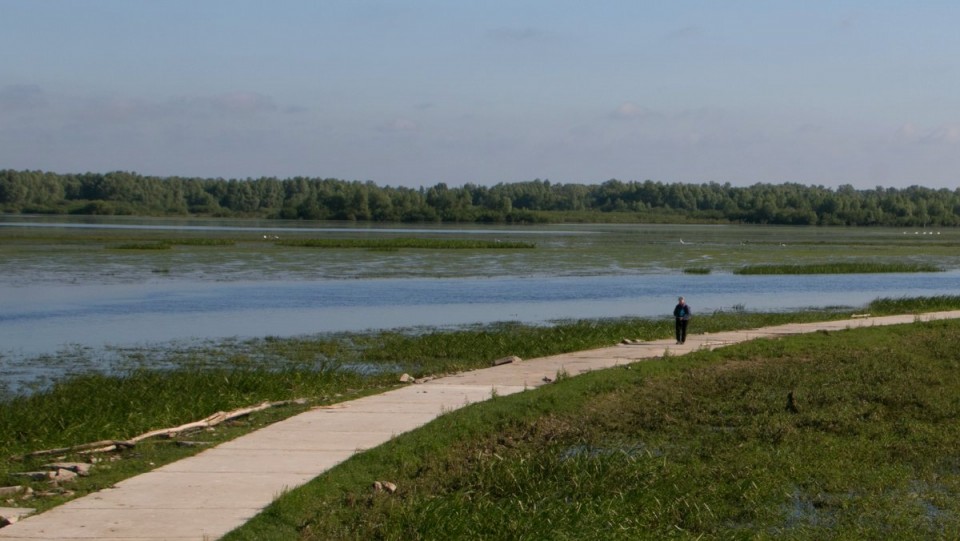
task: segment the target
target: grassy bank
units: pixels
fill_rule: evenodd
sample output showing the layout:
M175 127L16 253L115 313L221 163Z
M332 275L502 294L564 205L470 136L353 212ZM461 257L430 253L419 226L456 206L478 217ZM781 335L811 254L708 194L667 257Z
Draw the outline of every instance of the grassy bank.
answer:
M194 238L186 238L182 239L162 239L150 242L131 242L108 246L108 248L116 249L143 250L158 250L169 249L175 246L202 246L206 247L229 246L235 246L235 241L228 239Z
M759 341L584 375L533 391L498 398L442 416L430 425L355 457L298 490L289 493L226 539L773 539L954 539L960 535L960 474L958 465L960 398L960 321L947 321L886 328L872 328ZM389 479L400 487L395 494L373 493L370 482Z
M847 274L870 273L903 273L940 272L944 270L932 264L896 263L850 262L835 262L833 263L811 264L778 264L748 265L734 271L735 274L748 275L776 275L799 274Z
M201 443L200 447L183 447L170 440L148 441L118 455L124 459L98 465L92 477L83 478L70 488L71 493L30 501L29 506L44 509L76 496L106 487L121 479L196 452L206 445L223 441L315 405L332 403L395 387L399 375L405 372L415 376L435 375L488 366L491 360L511 354L527 358L610 345L626 337L640 339L668 338L673 332L670 321L642 319L575 321L548 327L503 324L440 332L392 332L311 339L266 339L187 351L152 352L146 363L175 367L161 372L140 367L112 375L91 374L69 378L27 396L9 396L0 402L0 456L13 457L34 451L108 439L126 439L146 431L194 421L214 413L268 401L308 398L307 405L271 409L187 438ZM713 332L785 323L849 317L849 312L825 310L785 314L769 314L734 311L697 317L695 332ZM960 307L960 297L943 297L932 299L879 301L867 309L875 314L938 310ZM0 460L0 484L25 484L10 473L34 470L50 459ZM64 454L62 458L86 460L83 456ZM46 489L43 483L32 483L37 491ZM145 355L139 350L131 356Z
M899 229L863 228L660 225L635 226L572 224L549 226L463 226L410 225L413 229L378 226L357 228L356 224L337 222L240 222L224 220L146 220L102 219L113 229L40 227L0 228L0 272L10 280L22 275L49 275L52 264L69 257L70 265L58 265L52 280L74 283L106 280L103 268L110 265L112 282L151 279L158 269L172 277L218 280L256 280L271 275L293 279L344 278L343 262L349 260L350 278L419 278L527 275L547 268L558 275L575 276L604 275L621 268L640 274L669 272L728 273L750 265L831 263L835 262L916 263L950 271L960 269L960 231L946 231L940 238L906 235ZM405 243L412 241L454 241L464 249ZM287 241L331 242L324 247L313 248L282 244ZM181 227L203 226L200 230L149 229ZM518 249L503 249L515 243L524 244ZM73 225L84 225L79 219L68 221ZM139 225L148 229L127 229Z
M532 249L536 247L534 243L496 240L492 241L453 239L409 238L385 239L297 239L276 241L276 245L292 247L319 248L361 248L382 250L401 249L466 249Z

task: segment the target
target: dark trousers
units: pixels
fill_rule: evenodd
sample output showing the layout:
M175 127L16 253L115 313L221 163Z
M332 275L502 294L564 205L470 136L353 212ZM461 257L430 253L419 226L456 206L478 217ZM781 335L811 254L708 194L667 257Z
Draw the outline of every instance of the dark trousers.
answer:
M687 328L689 320L680 318L676 318L676 339L680 344L684 343L687 335Z

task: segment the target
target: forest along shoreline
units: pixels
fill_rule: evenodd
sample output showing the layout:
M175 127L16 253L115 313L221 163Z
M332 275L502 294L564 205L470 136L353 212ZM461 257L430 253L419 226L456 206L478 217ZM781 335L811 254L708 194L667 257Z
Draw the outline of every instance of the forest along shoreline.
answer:
M375 183L303 177L287 178L223 179L145 176L134 172L66 174L0 169L0 212L38 214L173 216L206 216L303 220L337 220L390 222L529 223L568 222L725 223L800 225L947 227L960 225L960 216L952 210L960 207L960 191L919 187L856 189L849 185L832 188L794 184L755 184L746 188L716 183L674 183L609 180L600 184L566 184L540 180L485 186L472 184L450 188L445 182L418 188L379 186Z

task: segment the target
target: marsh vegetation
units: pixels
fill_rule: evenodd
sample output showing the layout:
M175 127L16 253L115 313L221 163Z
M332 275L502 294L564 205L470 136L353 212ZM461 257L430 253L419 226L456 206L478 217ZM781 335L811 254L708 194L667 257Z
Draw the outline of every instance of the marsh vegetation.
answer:
M0 457L20 456L33 451L108 439L125 439L148 430L195 421L215 412L271 401L307 398L308 403L265 411L193 437L211 445L313 406L333 403L395 387L399 374L436 375L488 366L491 359L512 355L528 358L609 345L627 336L642 339L663 338L673 332L667 321L643 319L571 321L551 327L502 324L452 331L363 333L308 339L270 338L212 344L205 348L184 350L128 351L128 371L116 374L89 373L63 379L51 387L38 388L28 395L6 396L0 404L0 431L8 435L0 447ZM196 452L198 448L177 446L175 441L147 441L121 454L122 460L104 464L97 474L80 480L73 494L30 502L42 509L107 486L123 478ZM834 310L768 314L739 310L697 317L697 332L712 332L785 323L850 317L850 312ZM866 308L875 314L926 311L960 307L960 297L882 300ZM43 458L6 461L0 463L0 476L37 467Z
M245 341L228 341L190 349L123 350L125 371L107 374L93 370L34 387L30 392L3 396L0 402L0 432L9 436L0 441L0 457L15 457L43 449L56 448L109 439L126 439L146 431L195 421L217 412L269 401L308 398L308 404L266 411L198 436L204 442L218 442L309 407L337 402L396 387L399 375L405 372L417 376L445 374L489 366L490 360L512 354L527 358L614 344L625 336L647 339L665 336L673 331L662 321L639 319L616 319L595 321L572 321L549 328L508 323L449 331L418 330L336 335L324 338L268 338ZM106 465L104 474L81 479L74 489L76 496L108 486L117 480L196 452L197 448L179 447L172 441L145 441L125 454L121 462ZM826 311L797 314L753 314L742 312L716 314L697 321L701 329L714 331L756 326L764 322L809 321L845 315ZM26 460L0 461L0 477L39 466L45 458ZM42 509L66 500L63 496L30 503ZM23 481L8 477L15 485Z
M414 228L387 225L358 227L356 223L334 222L239 221L193 219L67 218L23 219L9 216L0 218L0 270L6 282L25 276L43 277L58 268L57 282L103 281L106 267L117 280L140 280L159 268L168 270L171 279L186 276L218 281L285 277L293 279L485 277L515 275L593 276L677 272L690 269L729 274L745 267L792 266L871 273L909 264L910 271L927 269L960 270L960 231L949 229L938 235L917 235L898 228L837 228L677 225L632 225L454 226L420 225ZM302 247L323 247L325 257L319 258Z
M301 488L287 494L226 539L664 539L946 539L960 536L960 477L955 450L960 443L960 366L954 352L960 345L960 321L945 321L886 328L872 328L758 341L558 380L554 385L450 412L427 426L353 458ZM400 487L395 495L371 492L370 479L389 479Z
M746 266L734 271L735 274L750 275L817 274L860 274L883 273L917 273L940 272L944 269L929 264L907 263L842 262L834 263L783 265L785 264L756 265Z
M848 333L837 333L817 346L764 372L765 349L734 371L753 382L744 396L721 399L681 385L686 377L703 384L731 361L718 357L674 359L639 369L570 380L532 396L494 400L486 414L478 408L439 420L465 427L456 445L429 431L408 448L391 448L405 463L358 457L357 463L390 468L406 488L397 502L378 501L365 492L369 470L344 469L351 481L332 481L341 497L311 491L293 493L248 530L269 538L289 538L290 521L300 525L303 539L349 537L348 530L389 538L385 525L411 536L543 537L524 516L531 516L569 537L603 522L622 525L626 532L680 530L712 536L740 535L752 528L816 539L824 524L850 524L845 493L877 495L876 479L859 486L847 477L834 486L790 461L770 462L803 474L788 487L765 475L749 474L778 440L800 446L776 448L810 459L813 445L823 445L842 456L866 452L875 465L892 456L849 439L818 439L834 425L848 432L855 416L873 414L836 396L809 400L820 382L803 380L804 373L786 370L805 417L766 416L756 396L785 399L779 374L786 365L821 367L809 360L860 348L846 343ZM0 265L4 287L46 289L62 283L135 284L196 278L205 283L284 278L296 281L363 279L513 276L539 272L555 277L687 274L690 281L713 279L749 265L822 265L835 270L851 263L866 274L906 260L948 271L960 268L956 231L935 237L890 230L847 230L841 243L832 229L677 226L579 226L445 230L417 229L415 237L451 242L493 234L536 249L500 250L487 244L456 249L374 248L411 236L408 230L360 230L343 224L317 232L308 227L263 233L258 228L169 230L169 221L157 221L158 229L3 228ZM618 318L533 325L511 322L447 329L421 329L299 337L262 336L181 348L165 346L120 349L110 353L123 358L109 370L97 370L103 351L82 349L70 357L48 356L42 362L86 368L17 392L4 392L0 409L1 456L110 438L126 438L149 429L193 421L214 412L270 401L309 397L309 404L262 412L197 437L213 444L318 404L327 404L394 387L398 374L433 375L477 368L505 355L532 357L613 344L624 338L663 338L673 331L663 319ZM948 309L960 305L956 298L947 296L917 300L889 299L862 306L793 313L752 312L739 302L730 310L698 314L696 333L846 317L855 312L894 313ZM198 450L167 441L145 442L76 485L77 496ZM954 496L953 481L937 485L933 476L894 477L885 470L898 495L915 480L932 488L917 499L934 525L954 533L953 510L940 496ZM895 445L894 435L941 430L930 418L904 416L906 425L889 423L901 406L893 401L876 426L860 434ZM652 395L631 394L649 386L686 393L662 395L661 419L628 409L622 425L610 426L612 412L632 401L654 408ZM886 350L869 349L878 358L895 359L913 349L914 338L901 333L903 347L880 339ZM913 511L876 498L862 502L915 525ZM710 439L714 433L733 435L748 455L738 467L732 450ZM278 240L310 241L320 236L336 240L322 252L280 244ZM906 400L922 414L929 399L922 385ZM412 532L399 525L430 519L437 529ZM3 463L2 476L36 465L28 461ZM839 387L857 371L852 363L834 374ZM941 333L952 348L953 326L920 326ZM907 392L899 386L865 402L887 408L881 397ZM578 488L575 497L554 492L571 479ZM61 496L30 503L44 509L71 497ZM495 517L504 530L477 523L482 516ZM659 471L644 456L672 461ZM688 407L695 422L670 414ZM825 473L839 470L837 463L817 462ZM614 477L645 490L610 485ZM757 415L723 418L740 408ZM755 480L759 489L753 493L739 478ZM722 390L739 392L748 388L732 382ZM575 405L596 397L577 417ZM903 372L909 379L916 365L904 362ZM717 487L709 495L699 491L700 483ZM376 511L369 516L358 511L357 502ZM615 522L631 509L634 522ZM680 479L680 471L694 472L690 481ZM701 444L718 445L705 456ZM663 480L679 481L676 488L659 484ZM432 470L458 475L441 479ZM621 504L605 499L620 493ZM950 411L940 403L937 416ZM438 498L421 497L434 489ZM678 433L677 443L663 443Z
M436 249L457 250L498 249L534 249L536 244L528 242L517 242L496 240L492 241L457 239L401 238L394 239L315 239L281 240L275 243L281 246L316 248L356 248L397 250L402 248L407 249Z

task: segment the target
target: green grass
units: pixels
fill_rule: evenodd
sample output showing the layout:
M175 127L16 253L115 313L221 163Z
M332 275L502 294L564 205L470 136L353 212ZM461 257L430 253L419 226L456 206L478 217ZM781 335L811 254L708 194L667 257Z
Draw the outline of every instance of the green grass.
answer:
M119 250L168 250L172 247L169 243L159 242L132 242L130 243L125 243L112 246L109 248Z
M547 327L508 323L473 327L452 331L424 332L420 330L298 339L269 338L181 351L121 351L131 367L113 375L93 374L64 378L52 386L37 385L30 395L6 396L0 403L0 456L12 457L43 449L64 447L107 439L126 439L151 430L201 419L215 412L269 401L308 398L312 405L348 400L365 393L380 392L397 386L398 376L405 372L417 377L443 374L489 366L491 360L512 354L527 358L610 345L625 337L645 339L661 338L674 332L668 321L630 318L626 319L570 321ZM79 496L158 465L198 452L196 448L178 448L168 441L146 442L120 455L127 458L70 487ZM715 331L797 321L811 321L844 315L833 312L812 311L798 314L719 313L698 318L698 329ZM205 441L221 441L301 410L294 406L255 414L238 425L198 436ZM25 461L0 461L0 476L8 484L20 484L22 480L7 476L10 472L29 471L45 462L45 458ZM31 501L30 506L44 509L63 502L66 497ZM51 359L47 363L91 364L79 359ZM167 370L147 370L143 366L167 366ZM86 460L83 456L71 455L71 459Z
M873 301L866 307L873 315L886 315L910 313L918 313L955 310L959 308L958 301L960 297L953 295L943 295L939 296L914 298L880 298Z
M148 242L131 242L114 245L108 247L112 249L127 250L167 250L177 245L186 246L232 246L236 243L232 240L226 239L194 238L185 238L181 239L164 239Z
M781 539L948 539L960 537L960 424L960 361L953 352L960 348L960 322L948 321L763 340L569 378L553 385L464 408L354 458L282 498L226 539ZM372 492L372 480L390 480L400 487L395 495ZM786 409L788 392L795 398L795 411Z
M800 264L853 261L914 262L949 270L960 269L960 231L947 231L936 241L904 235L900 229L811 227L607 225L578 224L504 227L501 241L521 241L536 249L497 250L409 249L394 246L366 247L353 244L350 240L385 241L401 236L440 240L491 240L502 229L464 225L447 227L413 225L422 230L407 231L373 226L366 233L349 229L338 231L339 223L295 224L330 227L324 238L345 240L355 278L462 277L525 274L546 268L559 275L609 274L613 267L640 273L683 272L685 268L709 267L712 272L733 272L747 265ZM209 249L202 244L169 250L130 250L117 279L136 280L152 274L152 269L169 267L171 257L189 255L171 269L173 275L208 276L216 280L252 277L255 269L281 270L291 279L342 278L342 257L317 258L316 250L280 245L258 231L180 231L111 229L0 228L0 270L6 277L43 269L49 258L62 258L68 252L72 263L60 278L71 281L102 280L102 267L122 251L103 248L124 243L143 243L200 239L226 242ZM316 238L318 233L279 221L281 241ZM383 265L383 258L399 251L405 260L403 264ZM148 224L192 225L196 221L148 220ZM143 223L143 220L103 219L111 224ZM231 221L205 220L203 225L235 225Z
M935 265L929 264L901 263L844 262L793 265L789 264L751 265L742 267L734 271L735 274L748 275L776 275L799 274L844 274L867 273L906 273L939 272L943 270Z
M713 271L709 268L705 267L693 267L691 268L684 268L683 271L685 274L706 275L711 273Z
M291 362L289 366L271 370L236 359L233 367L187 367L166 371L139 369L120 375L87 374L68 378L41 392L9 399L0 404L0 433L4 434L0 450L0 457L17 457L39 450L64 447L103 440L126 439L154 429L176 426L204 418L218 411L227 411L268 401L276 401L307 397L309 406L352 399L375 390L383 390L388 384L383 377L370 377ZM146 440L132 450L118 454L125 460L95 466L95 475L80 479L70 489L79 495L104 488L119 480L197 452L203 449L177 447L174 440ZM184 439L218 443L303 410L307 406L285 406L257 414ZM32 471L51 461L50 456L22 460L14 458L0 462L0 484L24 484L22 479L7 476L13 472ZM41 510L63 502L68 498L35 499L28 504ZM66 454L72 460L86 461L83 455ZM43 483L33 483L34 490L41 491L47 488Z
M404 248L427 249L529 249L535 248L535 244L527 242L503 241L491 241L452 239L413 238L403 238L391 239L387 238L373 239L297 239L276 241L276 244L283 246L317 248L363 248L381 250L392 250Z
M235 245L236 241L231 239L215 238L181 238L177 239L163 239L160 242L172 245L195 246L231 246Z
M197 420L216 412L270 401L309 398L309 405L329 404L396 387L399 374L406 372L416 377L443 374L489 366L491 360L512 354L528 358L611 345L625 338L654 339L672 336L672 321L629 318L623 319L571 321L548 327L508 323L445 331L424 332L419 330L297 339L269 338L236 343L230 341L198 349L119 352L129 357L130 369L110 375L90 374L66 378L51 386L37 387L31 395L6 396L0 402L0 457L12 457L43 449L63 447L106 439L126 439L147 431ZM167 440L143 442L133 449L119 454L124 460L97 465L94 476L82 479L70 489L78 496L103 488L122 479L199 451L195 448L182 448ZM698 316L692 333L715 332L788 323L848 318L851 311L819 310L796 313L752 313L738 310ZM303 405L267 410L191 438L213 443L223 441L303 410ZM947 296L930 299L880 300L865 308L874 315L960 308L960 297ZM34 470L49 459L0 460L0 484L22 484L8 473ZM43 510L67 500L70 496L31 500L27 505ZM530 410L550 413L557 404L546 399ZM673 361L664 365L650 364L669 371ZM166 370L147 369L143 366L167 366ZM83 456L67 455L67 459L86 460ZM43 490L43 484L33 483L35 490Z

